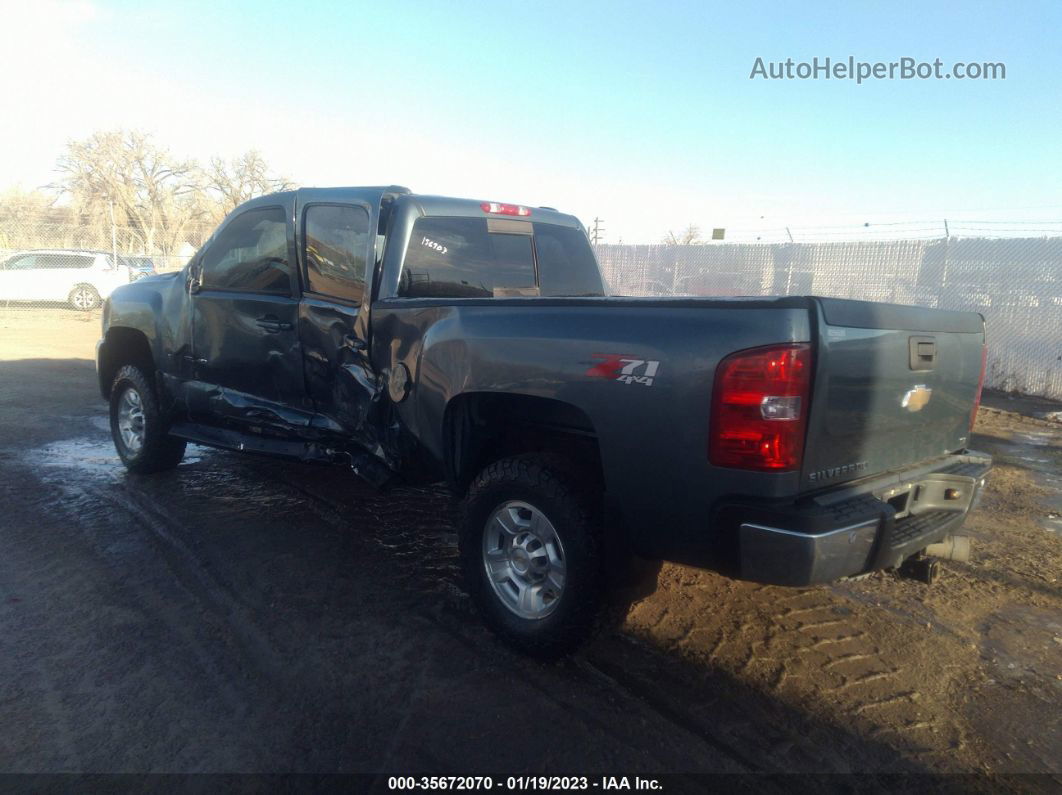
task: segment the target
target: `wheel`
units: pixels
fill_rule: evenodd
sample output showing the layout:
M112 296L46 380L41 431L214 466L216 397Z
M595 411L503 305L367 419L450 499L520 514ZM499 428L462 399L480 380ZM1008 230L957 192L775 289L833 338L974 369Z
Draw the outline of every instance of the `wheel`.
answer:
M459 533L460 555L466 586L488 626L507 642L529 655L550 659L570 652L591 634L603 600L602 566L592 488L582 487L562 463L538 453L495 461L476 477L464 502Z
M68 297L68 302L73 308L82 311L90 311L99 307L101 302L99 294L95 288L90 285L79 285L71 291Z
M110 401L110 425L116 450L129 471L139 473L152 473L175 468L183 458L187 442L169 435L154 392L147 378L141 370L134 366L125 366L119 370L112 385Z

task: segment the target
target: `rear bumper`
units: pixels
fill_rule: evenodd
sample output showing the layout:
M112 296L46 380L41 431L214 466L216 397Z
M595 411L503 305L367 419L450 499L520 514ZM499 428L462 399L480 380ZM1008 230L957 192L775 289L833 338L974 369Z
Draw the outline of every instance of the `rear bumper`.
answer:
M804 501L782 506L735 502L722 506L718 518L736 532L739 573L740 578L775 584L802 585L826 582L882 568L897 566L906 558L958 529L978 503L991 462L990 456L969 451L936 461L932 465L889 474L857 485L824 492Z

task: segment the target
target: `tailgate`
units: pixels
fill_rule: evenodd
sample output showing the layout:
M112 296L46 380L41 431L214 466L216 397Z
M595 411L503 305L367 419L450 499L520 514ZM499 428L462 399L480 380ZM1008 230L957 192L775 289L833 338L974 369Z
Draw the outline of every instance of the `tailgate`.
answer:
M967 447L970 421L981 372L985 322L979 314L819 297L816 301L819 342L801 484L803 490L815 489L910 465Z

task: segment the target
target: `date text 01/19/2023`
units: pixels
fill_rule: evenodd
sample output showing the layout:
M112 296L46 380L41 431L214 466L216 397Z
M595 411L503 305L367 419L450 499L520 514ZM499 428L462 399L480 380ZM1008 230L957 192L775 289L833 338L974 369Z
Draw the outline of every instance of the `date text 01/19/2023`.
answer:
M590 790L611 791L659 791L663 789L659 779L622 776L602 776L598 777L576 776L540 776L512 776L496 780L490 776L393 776L388 779L388 789L394 791L445 791L449 790L464 791L489 791L495 789L509 791L546 791L561 790L584 791Z

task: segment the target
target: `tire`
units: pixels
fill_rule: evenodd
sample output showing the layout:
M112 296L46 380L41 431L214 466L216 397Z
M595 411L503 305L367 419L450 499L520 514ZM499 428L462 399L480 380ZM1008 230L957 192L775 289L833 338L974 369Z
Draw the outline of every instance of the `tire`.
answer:
M85 311L91 311L99 307L101 303L101 299L97 290L90 285L83 284L75 287L70 293L68 297L68 302L74 310Z
M528 454L498 461L485 468L474 480L463 503L459 534L460 555L465 584L486 624L506 642L528 655L553 660L574 650L591 635L603 602L604 588L594 488L581 485L563 462L542 454ZM488 567L493 567L494 576L488 575Z
M118 372L112 384L110 402L110 423L113 441L120 458L129 471L144 474L173 469L179 464L185 454L186 442L169 435L165 419L160 411L157 399L148 379L140 369L134 366L124 366Z

